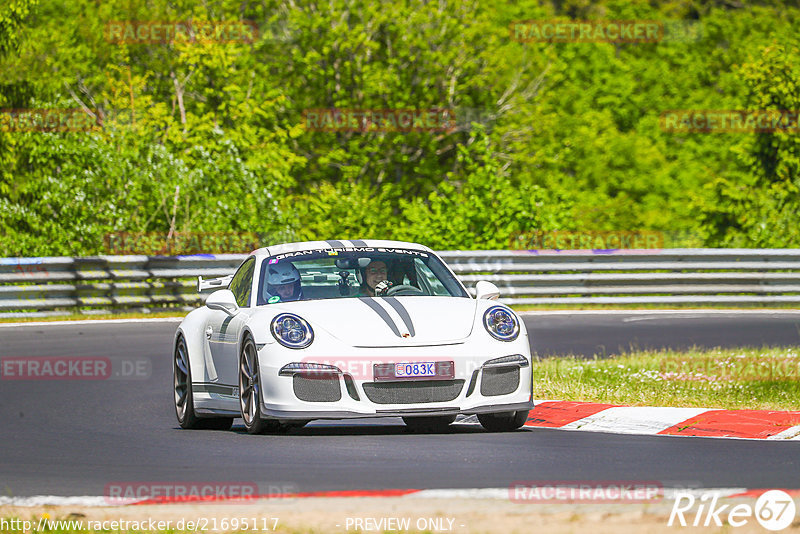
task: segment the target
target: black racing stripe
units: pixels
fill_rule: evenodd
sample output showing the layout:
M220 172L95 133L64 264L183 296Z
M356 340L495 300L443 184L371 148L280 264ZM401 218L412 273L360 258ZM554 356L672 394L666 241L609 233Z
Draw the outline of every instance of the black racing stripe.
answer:
M379 315L386 323L392 330L397 337L402 337L401 333L394 322L391 318L387 311L382 308L378 303L374 301L369 297L359 297L359 300L363 302Z
M368 245L362 240L351 240L351 244L352 243L354 247L365 247Z
M328 244L333 248L345 248L341 241L335 240L326 240L327 245Z
M220 326L220 328L219 332L220 336L224 336L227 332L227 330L233 318L233 316L227 316L223 321Z
M394 297L384 297L384 300L399 314L408 330L411 337L415 337L415 331L413 323L409 313L405 307Z

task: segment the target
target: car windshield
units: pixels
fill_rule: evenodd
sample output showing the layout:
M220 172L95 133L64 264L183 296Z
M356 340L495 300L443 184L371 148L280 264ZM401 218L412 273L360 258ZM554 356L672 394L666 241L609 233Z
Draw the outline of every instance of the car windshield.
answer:
M276 255L262 262L257 303L261 305L300 300L311 300L379 296L424 296L469 297L463 287L436 256L427 252L409 249L365 248L354 251L331 249L321 249L287 253Z

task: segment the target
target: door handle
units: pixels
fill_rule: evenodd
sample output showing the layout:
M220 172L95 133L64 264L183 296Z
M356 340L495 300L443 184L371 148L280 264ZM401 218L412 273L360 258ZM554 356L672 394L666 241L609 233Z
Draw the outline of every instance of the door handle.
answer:
M213 332L213 330L212 326L208 325L205 331L206 338L210 340L212 336Z

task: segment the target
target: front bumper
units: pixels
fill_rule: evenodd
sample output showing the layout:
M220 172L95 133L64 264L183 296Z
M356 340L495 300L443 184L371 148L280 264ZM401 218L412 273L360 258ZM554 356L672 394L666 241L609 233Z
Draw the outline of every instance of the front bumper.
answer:
M398 417L468 415L526 410L531 410L535 406L531 400L523 403L488 405L467 410L463 410L459 408L420 408L385 410L379 410L375 413L364 413L348 411L310 411L306 412L294 410L290 411L284 411L265 408L265 415L270 418L285 420L334 419L348 419L372 417Z
M299 419L343 419L377 417L455 415L504 412L532 409L532 374L530 354L526 337L521 336L519 342L505 343L492 343L489 347L483 346L450 345L356 350L346 358L334 358L308 354L295 351L276 357L274 344L263 348L259 353L262 390L262 412L265 417L284 420ZM374 363L398 363L408 361L453 361L454 371L452 380L384 380L376 381L372 373ZM294 381L297 375L308 376L300 372L280 377L280 371L283 366L294 361L332 365L341 372L327 373L324 400L303 400ZM485 367L486 361L517 354L524 359L525 364L505 365L503 369L514 370L515 384L506 380L504 389L486 387L496 367ZM425 396L439 386L448 390L447 399L441 400L442 392L436 392L422 402L413 402L403 398L405 385L420 386L413 392L417 397ZM314 381L306 381L306 387L315 387ZM375 394L383 387L383 395Z

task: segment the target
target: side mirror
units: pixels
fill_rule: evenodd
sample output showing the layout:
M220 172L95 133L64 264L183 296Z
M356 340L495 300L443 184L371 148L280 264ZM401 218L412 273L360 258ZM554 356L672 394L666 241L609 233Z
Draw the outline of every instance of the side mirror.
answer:
M481 280L477 282L476 287L477 299L496 300L500 296L500 292L496 285L490 282Z
M205 305L210 309L223 311L229 315L233 315L237 312L239 308L235 300L234 294L229 289L224 289L213 292L207 299Z

